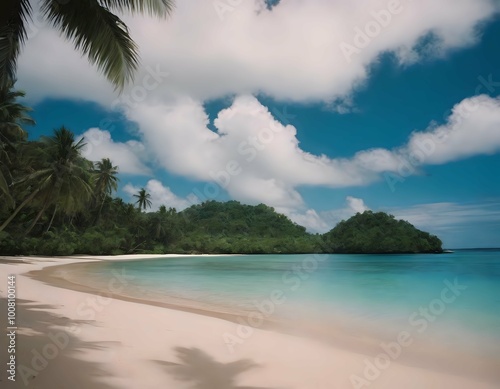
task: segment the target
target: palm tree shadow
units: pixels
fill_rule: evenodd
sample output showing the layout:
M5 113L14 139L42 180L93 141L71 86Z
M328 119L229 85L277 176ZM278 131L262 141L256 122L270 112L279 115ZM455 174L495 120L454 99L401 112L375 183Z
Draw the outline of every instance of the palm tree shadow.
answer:
M177 380L191 383L191 389L273 389L271 388L242 386L238 386L236 382L238 376L242 373L260 366L248 359L243 359L229 363L223 363L219 362L203 351L197 348L176 347L175 349L179 363L175 363L162 361L155 361L165 367L168 372Z

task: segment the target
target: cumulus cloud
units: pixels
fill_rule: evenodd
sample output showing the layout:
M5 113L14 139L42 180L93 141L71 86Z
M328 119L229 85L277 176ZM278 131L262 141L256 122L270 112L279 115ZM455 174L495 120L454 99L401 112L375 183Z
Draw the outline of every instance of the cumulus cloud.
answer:
M454 107L446 123L438 126L431 124L428 129L412 133L407 143L393 150L379 148L359 151L350 158L331 158L324 155L314 155L301 149L295 127L282 123L252 95L236 96L231 106L220 111L213 123L218 132L208 129L209 119L201 102L185 98L172 105L141 105L127 111L128 118L138 123L142 141L115 142L108 131L92 128L83 134L87 142L86 157L94 161L109 156L122 172L136 174L148 174L149 170L144 162L146 148L149 159L153 159L165 169L173 173L212 184L199 187L196 193L202 201L216 198L224 191L232 198L250 204L265 203L288 215L294 215L295 220L304 219L316 229L322 228L322 222L313 211L309 212L298 190L301 186L324 186L333 188L365 185L383 178L383 174L388 172L405 176L416 173L421 165L445 163L474 155L494 153L500 149L500 100L483 95L465 99ZM348 198L349 206L358 213L367 209L360 199Z
M117 165L120 173L124 173L142 175L147 175L151 173L149 168L145 165L140 156L145 154L145 146L140 142L132 140L122 143L113 140L109 131L101 130L98 128L91 128L76 138L79 140L83 138L86 145L81 154L86 158L92 161L98 161L104 158L108 158L112 161L113 165Z
M349 208L356 213L362 213L369 209L365 204L363 200L363 199L353 197L349 195L346 199Z
M346 104L338 103L344 99L350 105L349 97L354 89L368 78L370 66L377 61L382 53L394 53L400 63L405 64L416 61L423 55L442 55L450 50L470 45L477 37L476 27L499 10L498 2L487 0L432 0L389 2L385 0L374 0L361 5L356 2L313 0L282 0L270 10L263 6L262 0L234 2L218 2L199 0L179 1L172 17L166 20L158 20L141 17L124 17L141 50L142 66L136 78L136 82L125 91L126 96L141 88L149 67L159 67L170 74L154 88L146 88L148 101L166 102L184 95L201 101L233 94L253 94L261 92L275 98L300 102L311 101L338 102L333 105L345 111ZM27 90L29 96L39 98L56 96L90 100L110 105L114 99L111 86L74 51L71 44L66 42L35 14L35 26L30 33L30 38L19 63L20 87ZM225 4L224 11L217 10L217 3ZM353 47L350 54L346 54L345 45ZM140 102L145 98L138 94L136 100Z
M362 213L370 208L365 204L363 199L350 196L347 196L345 200L345 206L341 208L318 212L312 209L309 209L303 212L289 211L284 213L292 219L295 222L307 228L308 231L322 233L329 231L341 221L349 218L357 213Z
M423 132L414 132L411 137L404 151L411 158L415 160L421 159L421 163L432 164L440 164L457 160L480 154L492 154L500 150L500 99L483 95L467 98L453 107L452 112L446 123Z
M18 62L18 87L26 91L28 101L37 102L46 98L70 98L78 101L86 100L109 106L117 97L112 88L97 71L89 65L86 59L74 49L72 44L66 41L54 30L47 26L39 16L35 16L38 27L32 25L32 31Z
M199 199L194 195L190 195L185 198L180 197L174 194L170 188L165 186L158 180L153 179L148 181L145 187L146 191L151 195L150 201L152 202L151 210L155 211L162 205L168 208L175 208L180 211L194 204L199 203ZM135 199L133 195L137 194L141 188L133 185L129 183L130 184L125 185L123 189L125 193L129 194L131 199Z
M284 212L291 220L300 225L304 227L311 232L325 232L331 229L333 227L319 215L317 211L313 209L309 209L304 212L296 212L294 211Z
M217 133L208 128L208 118L201 103L190 99L184 100L173 106L157 105L143 105L127 112L129 119L139 123L140 132L147 147L157 158L164 168L174 173L198 180L217 183L221 191L226 190L232 198L249 203L266 203L280 210L298 209L304 206L303 200L297 190L300 185L321 185L336 187L365 184L378 178L379 173L388 169L396 169L398 164L396 159L385 158L387 151L377 149L362 152L349 159L331 159L326 156L315 156L300 149L295 127L280 123L268 109L252 96L245 95L236 97L231 106L219 112L214 122ZM215 197L212 189L206 198Z
M500 100L484 96L479 96L466 99L455 106L447 122L437 127L433 124L426 130L413 133L406 144L392 150L379 148L359 151L350 158L331 158L324 155L314 155L301 149L295 127L281 123L274 115L253 96L243 95L235 98L231 106L220 111L213 123L218 132L208 129L209 120L201 102L186 98L173 105L142 105L128 111L128 117L139 124L140 132L146 146L166 170L201 181L216 183L205 195L207 199L214 198L224 190L233 198L244 202L257 204L263 202L285 212L292 210L305 212L305 204L297 189L301 186L324 186L333 188L365 185L381 179L386 172L403 175L416 174L420 165L442 163L474 155L494 152L500 148ZM352 202L361 210L364 205Z

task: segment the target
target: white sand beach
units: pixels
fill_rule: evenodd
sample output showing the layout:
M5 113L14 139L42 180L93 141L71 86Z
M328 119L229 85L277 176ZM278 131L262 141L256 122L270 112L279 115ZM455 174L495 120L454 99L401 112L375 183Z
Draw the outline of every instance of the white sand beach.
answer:
M7 276L16 275L17 322L16 339L16 382L9 381L4 367L0 376L1 388L68 388L181 389L185 388L210 389L255 388L279 389L418 388L485 389L499 387L492 381L482 381L441 371L425 369L401 363L398 359L376 359L378 355L371 355L334 347L319 341L269 330L241 328L233 321L205 315L110 297L128 280L118 275L99 296L92 293L64 288L52 278L34 278L26 273L58 265L88 262L145 258L158 256L135 256L97 257L86 256L59 258L25 257L2 257L0 264L0 291L3 302L0 314L2 326L6 329L7 311L5 301L7 297ZM239 335L233 349L224 342L239 331ZM2 346L0 360L4 366L8 358L7 347Z

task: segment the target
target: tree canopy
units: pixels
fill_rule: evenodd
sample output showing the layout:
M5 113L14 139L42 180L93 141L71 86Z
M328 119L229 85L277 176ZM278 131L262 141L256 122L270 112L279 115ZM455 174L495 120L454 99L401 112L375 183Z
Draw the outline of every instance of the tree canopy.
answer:
M403 220L397 220L391 215L381 212L366 211L363 213L359 213L347 220L339 223L330 231L324 235L324 239L327 249L332 252L341 253L429 253L442 252L442 243L439 238L426 232L420 231L408 222Z

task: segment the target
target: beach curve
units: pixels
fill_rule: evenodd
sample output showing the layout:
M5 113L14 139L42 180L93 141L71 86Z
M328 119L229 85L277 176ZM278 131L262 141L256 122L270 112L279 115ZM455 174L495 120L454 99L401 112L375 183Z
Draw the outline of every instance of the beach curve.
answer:
M90 363L88 376L81 378L74 388L100 387L105 388L190 388L218 389L243 387L268 388L354 388L353 375L366 380L371 388L439 388L452 386L456 388L494 388L494 384L425 369L402 365L395 360L373 380L363 375L369 355L336 348L314 340L257 328L232 351L224 341L224 334L234 334L236 323L225 317L215 317L204 312L181 310L176 307L157 306L136 301L129 301L108 296L100 298L87 290L61 289L61 285L54 286L54 279L28 276L28 272L39 271L58 265L94 262L98 260L120 260L159 257L155 256L94 257L82 256L61 258L23 257L6 259L0 268L0 278L6 280L9 274L16 274L19 313L31 317L19 330L19 346L25 349L23 358L18 359L17 382L6 387L54 387L56 380L64 380L65 368L69 361L82 367ZM43 356L44 347L55 343L53 339L65 339L72 338L72 343L59 351L53 359L46 361L48 366L33 366L33 356L38 352ZM46 325L46 338L30 344L39 322L46 320L40 315L50 315L54 324ZM36 372L35 376L21 375L21 365ZM7 297L4 288L0 288L3 298ZM3 359L6 351L1 350Z

